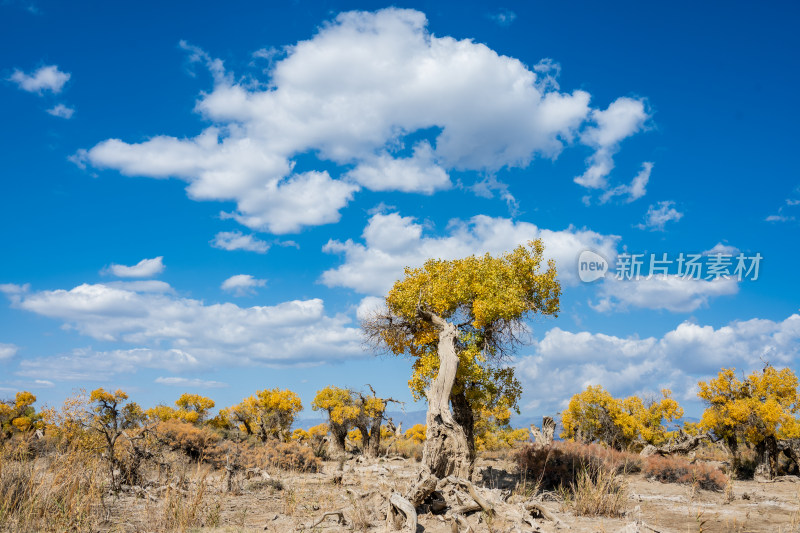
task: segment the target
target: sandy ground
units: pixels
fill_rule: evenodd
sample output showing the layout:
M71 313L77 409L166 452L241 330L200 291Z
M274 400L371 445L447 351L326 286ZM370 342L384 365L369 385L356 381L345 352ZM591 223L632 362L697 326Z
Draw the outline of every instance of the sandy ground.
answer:
M326 532L349 531L375 532L384 531L385 497L394 490L403 493L415 480L420 465L410 460L384 460L368 463L351 460L342 466L334 462L325 463L323 473L303 474L275 471L241 480L235 493L225 492L222 474L218 472L209 473L207 486L197 510L202 526L189 528L200 531L266 531L275 532L308 531ZM564 507L553 494L538 500L560 520L561 525L538 519L535 527L542 531L611 532L758 532L781 533L800 530L800 484L786 480L778 482L734 481L733 499L728 502L725 493L694 489L689 485L668 484L647 480L639 474L627 476L628 494L626 514L620 518L577 517ZM163 493L154 499L128 493L109 503L107 530L151 531L155 514L168 512ZM489 465L492 471L481 484L498 494L505 490L510 504L517 505L532 498L519 488L512 464L498 460L479 460L478 469L484 473ZM538 531L534 527L498 517L488 522L480 512L467 517L474 532L521 532ZM438 515L422 514L417 533L452 533L450 522ZM346 523L339 523L336 516L329 516L313 527L325 512L342 511ZM342 484L333 482L340 475ZM197 488L188 487L193 495Z

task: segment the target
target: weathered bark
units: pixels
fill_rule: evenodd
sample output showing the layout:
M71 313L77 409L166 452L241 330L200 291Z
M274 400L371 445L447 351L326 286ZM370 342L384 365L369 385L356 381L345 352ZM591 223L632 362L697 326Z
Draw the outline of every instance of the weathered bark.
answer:
M534 446L541 448L549 447L552 444L556 427L556 423L552 417L544 416L541 430L533 425L530 426L530 431L532 435Z
M416 533L417 529L417 513L414 505L398 493L394 492L391 496L389 502L389 506L386 520L387 530L391 531L400 529L405 522L405 529L411 533Z
M329 456L334 457L344 455L346 452L345 440L347 436L347 427L343 425L337 424L331 421L329 422L331 437L329 444Z
M463 387L458 394L451 394L450 399L455 422L461 427L465 434L467 440L470 456L470 461L474 464L476 453L474 446L474 428L475 420L473 410L466 397Z
M465 430L455 420L449 406L451 393L455 380L459 362L455 345L458 333L456 326L434 314L421 311L422 316L432 322L439 332L438 352L439 360L439 370L427 393L428 407L426 418L427 427L426 440L423 451L423 462L431 474L439 479L453 475L469 479L473 468L473 460Z
M785 454L794 464L794 468L800 471L800 439L782 439L777 441L777 449Z
M755 446L757 461L757 465L754 474L754 479L771 479L775 477L777 473L778 446L775 437L769 436Z
M380 448L381 436L381 425L382 417L380 418L376 417L372 422L370 430L370 438L368 446L365 443L365 456L372 458L378 457Z
M644 457L658 454L664 456L674 454L687 454L693 451L701 445L704 440L710 439L709 435L705 433L699 435L691 436L680 430L677 437L664 445L657 447L650 445L645 446L639 454Z

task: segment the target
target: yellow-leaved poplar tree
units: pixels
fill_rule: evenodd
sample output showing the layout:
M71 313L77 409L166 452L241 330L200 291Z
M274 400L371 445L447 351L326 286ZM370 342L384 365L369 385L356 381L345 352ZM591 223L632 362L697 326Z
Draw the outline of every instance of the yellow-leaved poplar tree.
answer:
M431 259L419 268L406 268L403 279L395 283L385 300L387 310L376 312L361 323L369 340L394 354L410 356L413 361L413 371L409 384L414 397L428 400L427 431L423 462L435 478L453 474L463 477L470 477L475 457L474 433L475 415L483 408L496 406L501 398L510 409L516 410L521 388L512 368L500 364L520 341L520 336L525 330L525 319L535 315L558 315L560 290L554 262L549 261L543 269L544 247L540 239L496 257L488 254L452 260Z
M172 419L176 419L193 424L198 425L206 421L209 411L214 408L215 402L210 398L195 394L184 393L175 401L176 408L163 405L158 405L145 411L146 416L151 420L163 422Z
M570 400L568 407L562 414L562 438L576 440L583 442L601 442L619 450L640 448L648 444L658 446L667 441L671 435L664 423L674 421L683 416L683 410L671 396L671 390L663 389L661 398L646 401L637 396L620 399L615 398L601 386L590 386L582 392L574 395Z
M113 392L107 392L102 387L91 392L90 399L93 414L89 421L89 428L102 436L105 446L105 452L104 456L108 462L113 490L118 490L122 481L119 475L122 469L117 450L117 443L120 437L124 436L130 438L129 432L140 426L145 417L144 413L136 402L128 402L128 394L121 390Z
M331 435L330 447L332 455L337 455L345 452L345 441L349 431L355 424L362 411L351 391L334 386L329 386L317 391L312 404L312 410L325 412L328 416L328 425Z
M756 371L741 379L737 378L734 368L722 369L716 378L698 384L699 389L698 396L707 405L699 425L725 441L734 456L735 463L739 462L739 444L744 443L755 445L760 467L769 475L776 474L777 444L778 439L791 439L800 437L800 426L796 416L800 408L800 397L798 393L798 378L790 368L779 370L768 364L760 372Z
M275 388L258 391L253 395L246 398L240 403L225 410L226 414L248 435L256 435L263 441L274 439L289 440L291 427L297 414L302 410L302 403L300 397L292 390Z
M27 391L16 392L14 400L0 401L0 440L9 438L15 433L23 432L37 429L43 426L41 419L41 414L38 414L33 406L36 401L36 397L31 393Z

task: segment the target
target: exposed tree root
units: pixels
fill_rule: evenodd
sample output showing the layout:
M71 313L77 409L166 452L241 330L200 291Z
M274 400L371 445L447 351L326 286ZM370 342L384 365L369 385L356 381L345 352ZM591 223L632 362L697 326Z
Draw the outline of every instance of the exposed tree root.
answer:
M337 523L342 525L346 525L346 520L344 514L342 510L338 510L336 511L332 511L324 513L319 519L306 529L312 529L324 521L327 517L332 516L337 516Z

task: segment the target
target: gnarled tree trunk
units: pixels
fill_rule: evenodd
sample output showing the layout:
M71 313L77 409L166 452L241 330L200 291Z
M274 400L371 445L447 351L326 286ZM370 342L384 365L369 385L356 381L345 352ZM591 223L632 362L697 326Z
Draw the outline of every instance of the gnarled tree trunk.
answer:
M378 457L380 448L381 436L381 425L382 417L377 417L373 419L370 429L370 437L369 444L365 446L365 453L367 457L373 458Z
M552 445L556 428L556 421L551 417L544 415L541 430L533 425L530 425L530 431L532 435L534 446L538 448L545 448Z
M341 456L346 453L346 449L345 440L347 436L347 426L342 425L331 422L329 422L331 438L330 439L328 449L328 454L333 458Z
M426 440L423 451L423 462L431 474L437 478L453 476L469 479L473 468L473 459L467 435L461 425L456 422L450 409L450 397L455 380L459 362L455 344L458 332L455 326L435 314L421 311L422 316L432 322L439 332L438 352L439 360L439 370L427 393L428 407L426 418L427 427Z

